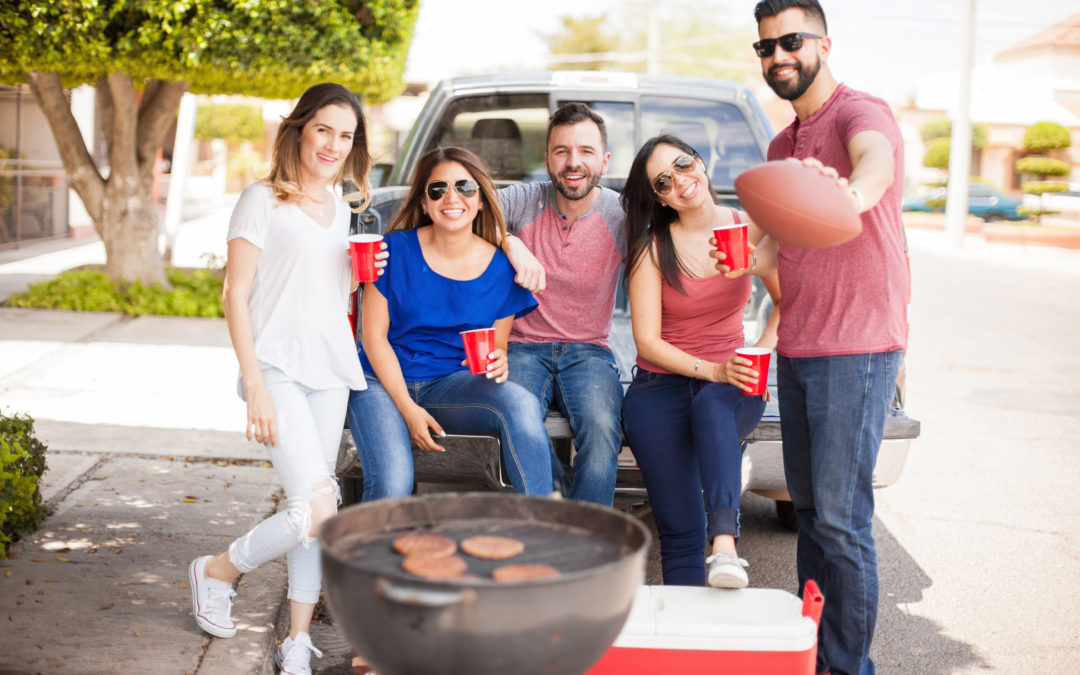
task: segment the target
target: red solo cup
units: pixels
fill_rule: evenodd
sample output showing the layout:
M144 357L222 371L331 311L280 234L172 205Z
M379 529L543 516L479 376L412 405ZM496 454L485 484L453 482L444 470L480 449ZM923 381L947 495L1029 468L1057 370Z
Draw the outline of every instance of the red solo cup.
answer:
M461 332L468 366L471 374L476 375L486 373L489 360L489 355L495 348L495 328L482 328Z
M361 283L374 282L378 278L375 255L381 250L382 236L373 234L357 234L349 237L350 254L352 262L353 274L357 281Z
M750 347L745 348L740 348L735 350L736 355L747 359L752 362L752 368L758 372L758 381L756 385L750 385L753 389L750 391L744 390L744 393L750 395L763 395L767 388L768 373L771 353L771 350L762 348Z
M722 262L733 271L747 269L749 256L748 243L748 226L745 223L716 228L712 231L716 240L717 249L725 254L725 258Z

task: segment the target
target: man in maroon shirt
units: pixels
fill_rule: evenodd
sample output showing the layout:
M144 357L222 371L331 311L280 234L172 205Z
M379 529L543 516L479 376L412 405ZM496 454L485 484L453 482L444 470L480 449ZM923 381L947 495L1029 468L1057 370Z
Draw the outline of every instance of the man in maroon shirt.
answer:
M900 216L903 179L903 147L899 130L886 103L878 99L837 82L827 66L831 48L824 14L817 0L763 0L754 8L760 40L754 44L765 79L777 95L791 103L797 118L770 143L768 159L815 159L836 170L861 215L862 233L849 243L829 249L804 249L780 243L777 258L783 310L778 332L777 375L786 480L800 524L797 558L800 587L813 578L826 595L818 646L817 672L874 673L869 651L876 620L878 600L877 560L871 526L874 503L872 475L905 344L908 277Z

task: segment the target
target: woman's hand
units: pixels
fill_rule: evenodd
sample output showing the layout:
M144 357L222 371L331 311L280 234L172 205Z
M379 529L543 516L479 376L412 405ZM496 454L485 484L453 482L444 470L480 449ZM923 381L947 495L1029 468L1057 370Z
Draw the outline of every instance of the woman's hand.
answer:
M489 379L494 379L497 385L505 382L508 378L508 359L506 350L500 348L496 348L488 354L489 361L486 376Z
M753 362L741 356L734 355L722 363L718 364L715 371L716 377L714 381L732 384L748 394L757 382L759 377L758 371L752 368Z
M277 429L275 413L272 400L265 384L261 383L246 387L247 411L246 438L250 440L269 445L276 445L277 439Z
M757 263L756 256L757 246L749 241L747 244L747 249L750 256L750 263L749 267L737 270L733 270L723 262L726 260L726 254L718 249L715 236L709 238L710 251L707 255L716 260L715 269L728 279L736 279L746 274L751 273Z
M408 429L412 442L421 450L442 452L446 449L438 444L432 439L429 429L434 432L440 437L444 437L445 433L436 420L421 406L411 401L410 407L401 413Z
M388 263L389 255L388 247L384 239L380 244L380 251L376 253L374 266L375 266L377 275L382 276Z

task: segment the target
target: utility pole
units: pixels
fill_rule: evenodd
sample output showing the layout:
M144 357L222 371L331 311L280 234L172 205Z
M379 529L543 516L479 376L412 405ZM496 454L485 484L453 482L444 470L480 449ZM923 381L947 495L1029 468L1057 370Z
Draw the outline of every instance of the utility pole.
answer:
M650 74L657 74L661 72L660 64L661 38L660 23L659 0L649 0L646 40L646 72Z
M959 99L952 122L950 146L946 211L946 233L948 243L956 249L962 245L968 213L968 188L970 169L972 130L971 130L970 107L972 80L975 9L975 0L964 0L964 13L962 19L962 34L960 43L962 51L961 68L959 75Z

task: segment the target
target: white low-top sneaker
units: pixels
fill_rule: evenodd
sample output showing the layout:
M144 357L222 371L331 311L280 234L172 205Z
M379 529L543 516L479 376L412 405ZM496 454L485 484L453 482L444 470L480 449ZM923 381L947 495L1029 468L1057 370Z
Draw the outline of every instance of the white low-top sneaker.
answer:
M732 554L719 552L711 555L705 560L708 567L707 578L709 586L716 588L737 589L746 587L748 583L748 576L745 570L748 565L747 561Z
M198 625L206 632L221 638L229 638L234 636L237 630L231 617L232 600L236 595L231 583L207 577L205 571L206 565L212 556L203 556L194 560L189 567L189 576L193 602L193 614Z
M276 662L282 675L311 675L310 657L313 652L318 658L322 658L323 653L312 644L309 634L301 631L295 638L286 638L276 653Z

